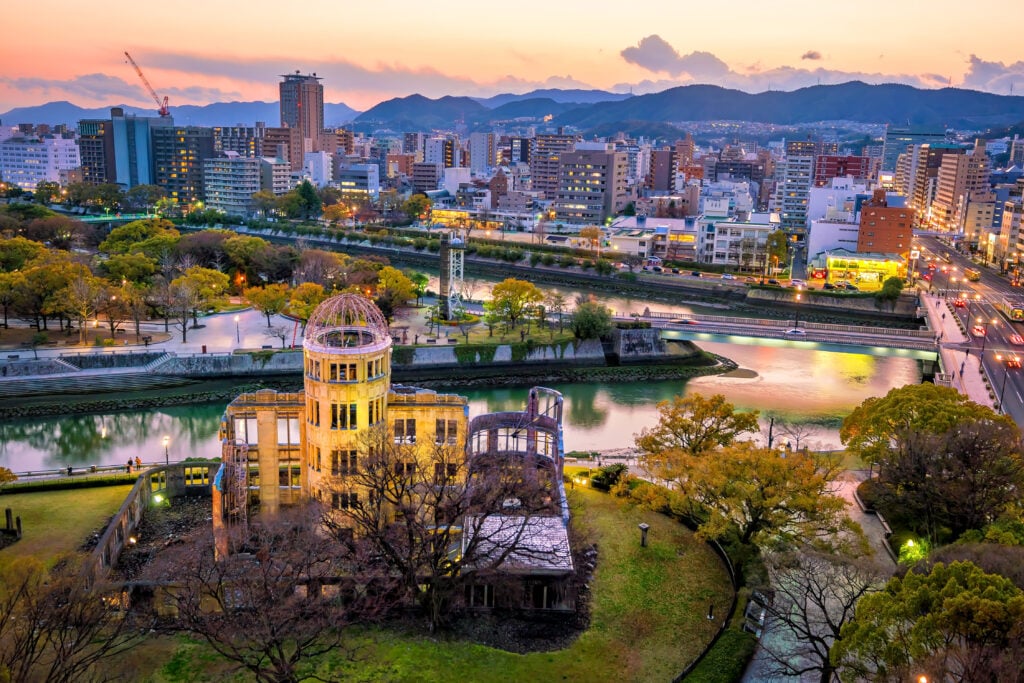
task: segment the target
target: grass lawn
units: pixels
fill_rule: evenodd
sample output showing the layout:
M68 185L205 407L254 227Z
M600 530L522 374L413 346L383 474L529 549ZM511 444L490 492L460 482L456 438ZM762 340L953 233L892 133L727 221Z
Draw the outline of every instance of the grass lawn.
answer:
M11 508L15 517L20 516L23 524L23 539L0 551L0 563L8 562L14 558L31 555L49 563L59 555L76 550L86 539L89 533L102 527L110 516L116 513L132 487L127 485L74 490L22 493L0 495L0 508Z
M705 618L709 603L716 604L716 614L722 614L731 599L731 586L718 558L682 525L656 513L624 506L619 500L599 492L578 489L571 493L575 509L574 520L598 546L599 558L592 587L592 622L590 628L565 650L518 655L467 642L400 634L391 630L377 630L352 638L360 648L358 662L347 662L339 657L320 663L321 673L331 672L331 677L354 681L468 682L486 681L669 681L699 654L712 637L716 626ZM204 646L177 638L177 649L151 681L221 680L225 672ZM639 547L639 522L650 524L648 548Z

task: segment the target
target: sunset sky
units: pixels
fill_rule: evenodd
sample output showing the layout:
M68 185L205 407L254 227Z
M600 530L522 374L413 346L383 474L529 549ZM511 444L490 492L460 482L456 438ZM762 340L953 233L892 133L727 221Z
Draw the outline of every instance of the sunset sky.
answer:
M903 82L924 87L951 85L1004 94L1024 94L1024 50L1020 48L1019 28L1024 22L1024 3L1016 0L863 0L855 4L830 0L735 0L725 3L684 0L634 0L624 3L571 0L521 0L517 3L306 0L300 3L179 0L157 3L112 0L101 5L53 0L41 12L25 10L19 20L6 13L0 51L0 110L66 99L83 106L152 103L122 52L129 50L160 95L168 95L173 105L238 100L276 101L278 74L300 70L324 77L325 100L364 110L385 99L412 94L484 96L547 87L579 87L643 93L689 83L713 83L754 92L860 79L871 82Z

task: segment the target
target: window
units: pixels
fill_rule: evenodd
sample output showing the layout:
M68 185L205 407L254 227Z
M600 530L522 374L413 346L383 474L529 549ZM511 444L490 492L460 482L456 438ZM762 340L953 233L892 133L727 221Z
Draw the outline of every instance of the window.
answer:
M493 586L480 584L474 584L466 587L466 601L468 607L494 607L494 595Z
M301 486L301 474L299 465L289 463L295 461L286 461L279 467L279 486L287 488L297 488Z
M331 404L331 429L341 429L354 430L357 426L357 404Z
M316 426L320 426L320 418L319 401L315 399L310 399L307 405L308 414L307 419L309 424Z
M399 444L416 444L416 423L415 419L398 419L394 421L394 443Z
M358 464L357 451L353 449L347 450L331 450L331 474L334 476L344 476L357 473L358 469Z
M384 398L379 398L370 400L368 407L368 420L370 425L374 425L384 420Z
M435 443L440 444L455 445L457 442L457 428L458 422L455 420L436 419Z
M458 463L447 463L439 462L434 464L434 479L435 483L440 484L453 479L458 475Z
M400 476L411 477L415 474L416 467L416 463L412 461L399 461L394 464L395 473Z
M332 494L332 507L337 510L342 510L355 509L359 507L358 494L356 493L336 492Z
M247 417L243 418L234 418L234 430L235 438L241 440L247 444L252 445L256 445L258 432L257 427L257 419L254 417Z
M204 486L209 484L209 467L188 467L184 468L184 477L186 486Z
M312 447L313 453L312 464L317 472L321 472L322 461L322 457L321 450L319 446Z
M286 417L278 417L277 422L278 445L297 445L300 443L299 436L299 422L298 418Z

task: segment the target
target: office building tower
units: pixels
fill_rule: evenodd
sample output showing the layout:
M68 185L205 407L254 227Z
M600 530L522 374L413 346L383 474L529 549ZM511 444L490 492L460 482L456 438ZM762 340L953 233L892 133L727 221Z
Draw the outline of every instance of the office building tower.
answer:
M577 225L602 224L625 207L630 197L627 185L627 159L625 153L608 151L602 146L596 144L594 149L582 144L574 151L560 154L559 185L555 201L556 220Z
M206 208L221 211L228 215L247 217L253 212L253 195L261 190L261 177L260 160L255 157L240 156L236 151L225 151L221 155L203 160L204 189Z
M889 206L885 190L874 190L872 198L864 202L861 206L857 246L856 251L861 252L884 254L904 254L910 250L913 234L914 210L904 206Z
M819 155L815 160L814 187L823 187L828 185L832 179L850 176L855 180L862 181L870 181L874 175L872 160L866 156Z
M469 166L473 175L485 175L489 169L496 165L495 154L495 137L494 133L474 132L469 135Z
M91 185L112 183L116 181L113 126L110 119L87 119L79 121L77 138L79 147L79 154L81 166L82 182Z
M0 142L0 176L4 181L27 191L34 191L39 182L50 182L66 184L68 172L80 167L79 147L74 140L57 137L45 137L16 135Z
M883 147L881 171L896 171L898 156L906 151L908 146L916 146L924 144L941 144L946 142L946 134L944 130L937 130L915 129L904 127L893 127L889 126L886 130Z
M573 150L577 140L576 136L559 133L538 135L535 139L533 148L530 153L530 166L533 190L543 193L543 198L552 199L559 193L559 168L562 155Z
M300 132L300 136L316 144L324 125L323 87L315 73L310 75L301 75L297 70L295 74L283 75L283 81L279 84L281 125L296 129Z
M112 108L111 113L111 124L114 138L115 182L126 190L138 185L155 184L152 139L152 132L174 125L173 117L140 117L125 114L122 108Z
M203 171L203 162L214 156L214 137L212 128L192 126L164 126L153 129L152 134L154 169L154 183L164 189L169 200L177 204L189 206L205 198Z

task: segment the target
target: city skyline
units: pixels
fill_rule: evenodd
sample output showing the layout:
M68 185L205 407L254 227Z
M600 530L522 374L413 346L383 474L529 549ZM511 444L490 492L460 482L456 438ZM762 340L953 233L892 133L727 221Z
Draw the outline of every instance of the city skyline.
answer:
M65 99L86 107L119 104L146 106L151 101L122 52L131 51L160 95L169 97L172 106L238 100L276 101L279 75L298 70L323 77L325 102L341 102L362 111L383 100L411 94L485 96L544 88L591 88L640 94L693 83L711 83L753 92L862 80L869 82L899 82L926 88L951 85L1001 94L1019 93L1024 86L1024 64L1010 41L993 40L993 27L1017 24L1024 16L1024 7L994 0L979 0L967 16L953 0L931 2L925 15L915 3L862 2L857 11L801 0L788 3L784 17L775 6L739 0L725 13L717 6L685 8L658 0L642 0L631 5L629 16L620 17L575 0L552 6L531 0L518 4L514 16L486 13L467 3L450 3L427 17L408 1L343 7L313 0L292 17L264 0L251 2L243 16L233 9L185 0L171 13L119 1L105 13L80 13L69 0L58 0L49 16L68 19L43 21L30 30L12 32L0 48L0 61L7 65L0 79L0 111ZM110 30L110 16L118 16L117 32Z

